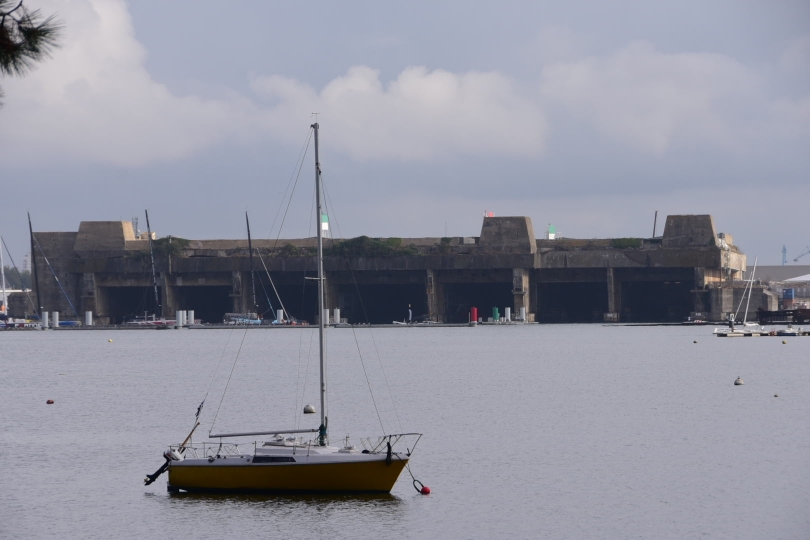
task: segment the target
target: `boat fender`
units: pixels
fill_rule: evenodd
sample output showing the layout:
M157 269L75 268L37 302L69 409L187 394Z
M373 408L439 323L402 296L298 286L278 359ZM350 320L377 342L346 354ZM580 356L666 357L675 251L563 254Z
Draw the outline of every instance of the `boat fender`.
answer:
M389 439L389 441L387 441L387 450L386 461L386 466L390 466L392 463L392 446Z
M430 494L431 492L430 488L428 486L424 486L420 481L414 478L413 481L413 485L416 490L421 494L426 495Z

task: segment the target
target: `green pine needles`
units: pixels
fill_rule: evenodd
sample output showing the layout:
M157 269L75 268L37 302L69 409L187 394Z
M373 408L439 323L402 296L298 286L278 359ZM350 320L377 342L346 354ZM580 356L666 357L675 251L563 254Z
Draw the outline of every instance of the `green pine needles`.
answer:
M54 48L58 47L63 27L62 22L53 16L43 17L39 10L29 10L24 4L24 0L0 0L0 76L23 76L33 68L35 64L49 57ZM0 98L4 95L0 87Z

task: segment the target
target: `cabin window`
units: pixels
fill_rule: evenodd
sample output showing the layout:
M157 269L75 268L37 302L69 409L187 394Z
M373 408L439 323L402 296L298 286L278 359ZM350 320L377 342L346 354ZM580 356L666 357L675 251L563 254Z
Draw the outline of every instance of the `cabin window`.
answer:
M256 455L253 459L253 463L268 463L291 462L295 462L295 458L288 456L268 456Z

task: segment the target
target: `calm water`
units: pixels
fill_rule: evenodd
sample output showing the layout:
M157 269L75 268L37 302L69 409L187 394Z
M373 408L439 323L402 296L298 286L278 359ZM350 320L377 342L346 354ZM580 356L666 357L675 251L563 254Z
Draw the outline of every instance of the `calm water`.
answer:
M306 535L313 538L647 538L808 539L810 529L810 338L716 339L708 327L534 326L418 329L332 330L329 334L330 429L333 439L377 434L381 430L363 373L366 368L384 429L424 432L411 465L415 475L433 490L432 496L417 495L405 471L390 497L199 496L166 494L165 476L146 488L142 477L160 467L165 446L182 441L193 424L196 408L211 385L196 441L202 441L212 423L237 352L241 348L214 430L239 431L315 425L317 420L297 414L303 401L318 404L314 332L301 329L235 330L0 332L0 455L4 467L0 503L0 538L250 538ZM746 385L732 386L737 375Z

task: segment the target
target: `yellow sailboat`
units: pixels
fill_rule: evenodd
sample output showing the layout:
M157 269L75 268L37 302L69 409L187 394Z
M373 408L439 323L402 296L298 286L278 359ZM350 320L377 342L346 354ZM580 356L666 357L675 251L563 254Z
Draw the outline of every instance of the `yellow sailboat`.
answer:
M317 245L320 370L320 426L312 429L272 430L243 433L229 433L209 434L210 442L190 444L191 437L199 422L182 444L170 447L164 454L165 462L159 470L145 478L145 485L152 484L163 472L168 471L167 491L213 492L390 492L403 469L407 465L414 448L421 437L420 433L387 434L374 439L361 439L362 449L350 444L347 438L342 446L330 446L327 426L324 351L324 301L323 234L322 227L318 226ZM321 173L318 154L318 122L310 126L314 130L315 152L316 214L319 225L323 214L321 199ZM239 438L268 436L268 440L255 440L248 443L233 442ZM429 493L429 489L414 478L414 486L423 493ZM314 434L312 440L303 440L304 433ZM396 448L408 445L404 452Z

